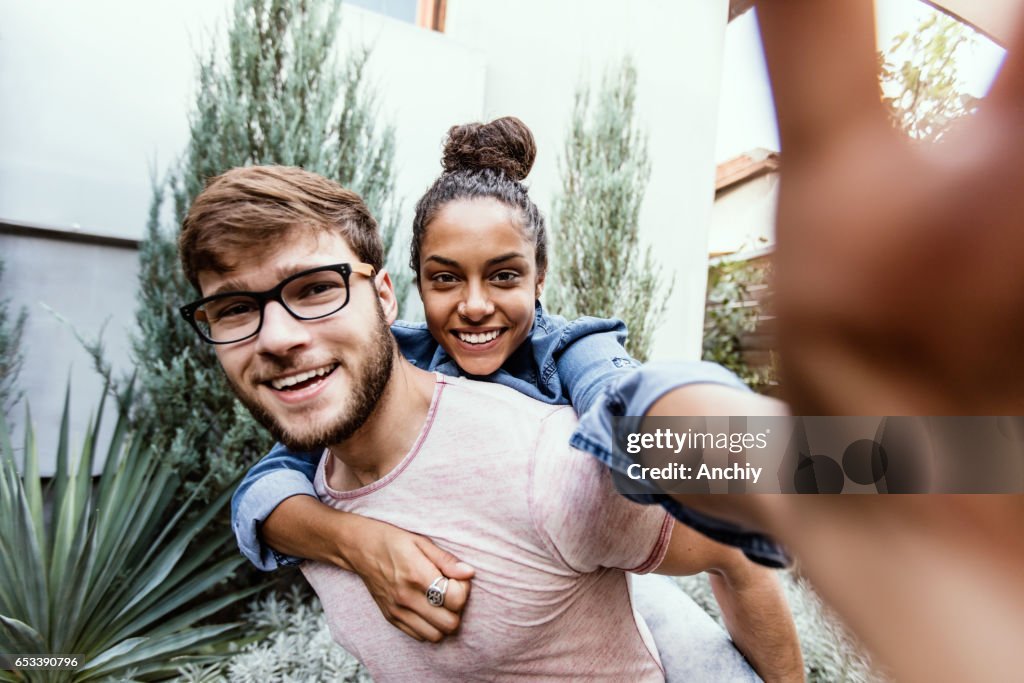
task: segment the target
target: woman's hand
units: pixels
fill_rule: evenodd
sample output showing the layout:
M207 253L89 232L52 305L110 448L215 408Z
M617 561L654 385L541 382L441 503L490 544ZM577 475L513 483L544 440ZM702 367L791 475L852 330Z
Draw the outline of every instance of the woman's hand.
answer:
M462 611L468 599L473 569L450 553L439 548L428 539L376 520L359 518L363 527L359 533L364 539L347 553L348 562L362 580L386 619L409 636L421 641L439 642L459 628ZM426 597L427 589L440 575L449 579L442 607L431 606Z
M778 113L783 160L778 207L775 292L784 387L795 415L1020 414L1024 407L1024 363L1020 352L1024 329L1024 231L1020 226L1024 208L1024 107L1024 45L1012 45L996 83L975 114L958 123L940 144L914 144L894 130L880 101L871 2L822 3L803 0L791 2L763 2L757 7Z
M261 525L260 534L265 543L280 553L330 563L359 575L387 621L418 641L438 642L458 629L469 594L473 568L421 536L380 521L332 509L311 496L299 495L284 500ZM426 592L431 583L441 575L450 579L442 607L434 607L427 601Z
M758 13L778 114L783 160L778 208L775 288L784 386L795 415L1020 415L1024 410L1024 361L1020 352L1024 329L1024 164L1024 44L1011 45L998 80L975 114L935 146L913 145L892 129L879 99L871 1L761 0ZM1024 589L1019 576L1024 557L1024 496L776 496L730 498L723 496L676 496L681 502L773 534L793 551L805 576L897 680L1008 680L1019 676L1019 644L1024 641Z

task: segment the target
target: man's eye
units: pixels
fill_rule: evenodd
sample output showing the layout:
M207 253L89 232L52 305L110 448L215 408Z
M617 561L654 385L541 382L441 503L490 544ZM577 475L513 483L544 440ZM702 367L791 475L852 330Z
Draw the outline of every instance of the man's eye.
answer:
M211 306L207 307L206 312L210 323L228 320L250 315L258 311L256 304L250 300L236 300L219 303L215 303Z
M341 287L341 283L333 280L326 280L309 283L305 285L299 293L299 298L302 299L326 295L334 293Z

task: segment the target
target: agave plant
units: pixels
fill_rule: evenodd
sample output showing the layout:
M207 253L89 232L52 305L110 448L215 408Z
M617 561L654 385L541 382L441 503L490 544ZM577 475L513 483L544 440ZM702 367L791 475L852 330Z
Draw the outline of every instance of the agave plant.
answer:
M183 506L176 503L177 477L147 445L143 429L129 434L127 414L132 391L119 398L119 417L108 444L103 471L94 483L92 472L98 449L100 418L93 419L74 473L69 462L69 390L60 427L55 476L44 489L40 480L34 433L27 419L22 472L19 476L6 424L0 419L0 654L79 655L76 669L0 671L0 681L85 681L116 678L156 679L176 674L179 665L209 659L240 635L237 623L198 625L222 609L254 592L254 588L209 598L209 591L229 578L241 561L224 531L212 534L204 530L230 497L227 490L211 504L195 511L190 498ZM102 413L106 392L96 416Z

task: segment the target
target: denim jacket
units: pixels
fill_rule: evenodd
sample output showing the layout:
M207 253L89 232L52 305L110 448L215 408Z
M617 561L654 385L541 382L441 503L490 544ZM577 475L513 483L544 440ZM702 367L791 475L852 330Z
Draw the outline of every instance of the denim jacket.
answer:
M571 445L594 455L612 470L614 477L623 474L630 463L616 461L611 451L611 416L644 414L661 395L682 385L708 382L746 388L735 376L719 366L708 363L651 364L634 371L639 365L623 348L627 328L620 320L583 317L570 322L559 316L546 314L538 301L532 333L494 374L470 378L497 382L548 404L572 404L582 418ZM294 495L315 495L312 482L322 452L295 453L279 443L247 473L232 497L232 524L240 550L257 567L268 572L282 565L299 563L298 559L278 554L260 541L259 526L282 501ZM788 562L783 551L768 538L701 515L656 492L630 497L642 503L660 503L680 520L713 539L738 546L754 560L774 567ZM397 322L391 327L402 355L416 367L453 376L466 375L431 335L423 323Z

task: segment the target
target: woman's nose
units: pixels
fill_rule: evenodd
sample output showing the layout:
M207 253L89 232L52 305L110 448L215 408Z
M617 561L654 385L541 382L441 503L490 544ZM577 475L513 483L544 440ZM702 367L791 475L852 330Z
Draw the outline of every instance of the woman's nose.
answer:
M458 305L458 314L465 319L473 321L478 321L490 315L494 312L494 307L483 287L470 287L466 298Z

